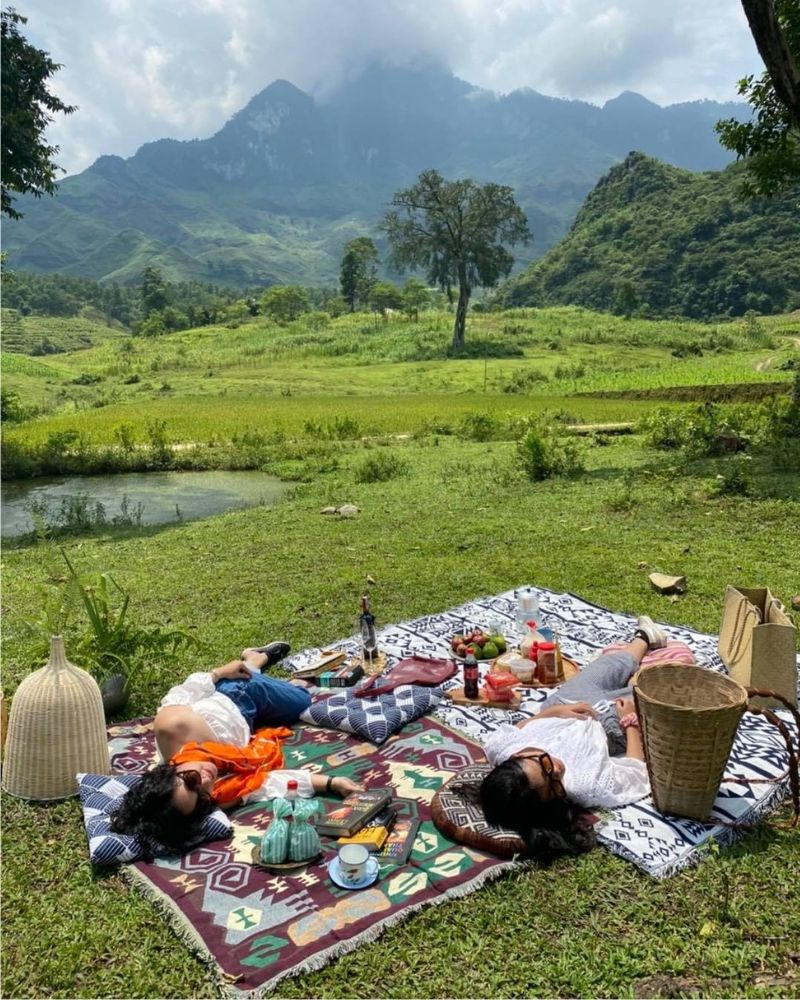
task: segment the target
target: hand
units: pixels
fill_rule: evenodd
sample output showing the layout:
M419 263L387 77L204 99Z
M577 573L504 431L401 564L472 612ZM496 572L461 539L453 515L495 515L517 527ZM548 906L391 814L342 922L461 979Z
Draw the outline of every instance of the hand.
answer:
M636 707L635 702L632 696L627 696L616 699L615 704L616 713L619 720L623 718L623 717L632 713L636 715Z
M555 705L543 710L534 718L539 718L594 719L598 718L598 714L590 704L583 702L578 702L569 704Z
M211 672L213 677L217 680L225 679L250 680L251 674L245 665L243 660L235 660L216 668Z
M365 790L363 785L357 783L346 777L338 776L333 778L331 786L333 791L343 798L353 792Z

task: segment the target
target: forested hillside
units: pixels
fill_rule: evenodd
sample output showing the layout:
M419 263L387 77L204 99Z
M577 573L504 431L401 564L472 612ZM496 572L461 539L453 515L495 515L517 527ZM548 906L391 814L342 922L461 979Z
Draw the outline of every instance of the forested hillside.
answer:
M371 234L395 189L413 182L420 170L435 168L448 177L466 176L511 185L534 233L534 242L518 256L518 267L539 256L562 237L587 193L608 168L635 148L693 170L719 169L731 160L712 132L718 118L748 116L746 105L705 101L662 107L628 91L600 107L585 102L554 99L525 88L503 96L483 90L434 67L411 70L374 67L321 102L281 79L260 92L212 137L183 142L166 138L143 145L133 157L103 156L81 174L61 180L56 199L19 198L23 219L6 225L3 238L14 270L54 272L134 285L148 263L158 267L170 281L200 281L243 286L293 283L319 286L335 280L343 245L356 235Z
M632 313L703 318L728 315L739 316L750 310L773 314L800 308L800 191L770 200L748 201L736 197L742 169L734 164L721 172L693 173L633 152L604 176L587 198L567 236L544 257L507 285L503 295L507 305L577 304L627 315Z

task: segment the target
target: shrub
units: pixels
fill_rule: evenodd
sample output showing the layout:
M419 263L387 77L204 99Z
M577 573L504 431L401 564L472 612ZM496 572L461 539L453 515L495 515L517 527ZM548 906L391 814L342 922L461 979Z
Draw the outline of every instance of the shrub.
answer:
M408 475L410 471L410 466L407 460L392 451L382 451L365 458L355 469L355 481L359 483L381 482Z
M687 432L686 427L686 416L684 411L665 407L659 407L642 421L641 428L649 445L662 450L678 449L685 444Z
M530 428L518 443L517 450L520 463L526 475L533 481L541 481L548 478L559 476L573 477L581 474L584 470L583 452L575 438L557 435L553 430L543 425Z
M519 369L512 373L511 379L503 388L503 393L516 394L520 394L528 392L537 383L548 382L548 376L543 372L536 369Z
M461 439L483 442L491 440L498 435L499 429L497 421L490 414L473 412L465 415L458 428L458 435Z
M746 496L752 494L751 460L749 455L739 455L729 460L723 472L716 476L712 492L716 496Z

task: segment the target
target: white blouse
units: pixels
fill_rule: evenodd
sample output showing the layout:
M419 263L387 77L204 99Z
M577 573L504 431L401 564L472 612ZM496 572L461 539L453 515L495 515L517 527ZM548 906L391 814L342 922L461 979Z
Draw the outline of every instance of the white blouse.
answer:
M564 764L563 784L568 797L582 807L615 807L630 804L649 794L650 787L646 764L642 761L628 757L613 757L609 755L606 734L601 723L593 719L541 718L520 728L505 723L487 739L485 746L486 756L492 766L501 764L520 751L531 748L540 749L562 760Z
M244 717L232 700L225 695L215 691L215 686L210 673L197 672L191 674L184 682L171 688L161 702L160 707L182 705L190 707L207 722L213 733L215 741L235 746L240 748L248 745L252 734Z
M251 737L250 729L244 717L232 700L222 693L216 692L214 683L209 673L199 672L190 675L182 684L172 687L161 701L160 706L183 705L190 707L208 723L216 741L241 748L248 745ZM243 802L261 801L285 795L288 781L293 778L298 782L298 795L307 798L314 796L310 770L277 770L270 772L261 787L243 798Z

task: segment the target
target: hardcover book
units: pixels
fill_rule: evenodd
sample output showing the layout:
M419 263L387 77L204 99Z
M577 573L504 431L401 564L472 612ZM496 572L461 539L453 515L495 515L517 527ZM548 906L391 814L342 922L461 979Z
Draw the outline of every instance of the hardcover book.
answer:
M350 837L340 837L337 843L362 843L372 852L380 850L386 842L397 818L396 810L386 807L364 825L360 830Z
M392 788L373 788L352 793L339 803L326 803L326 813L318 817L315 825L320 834L337 837L341 836L350 837L359 830L392 800Z
M398 817L395 824L382 848L377 853L377 858L399 864L405 863L411 853L420 823L419 819L407 817Z

